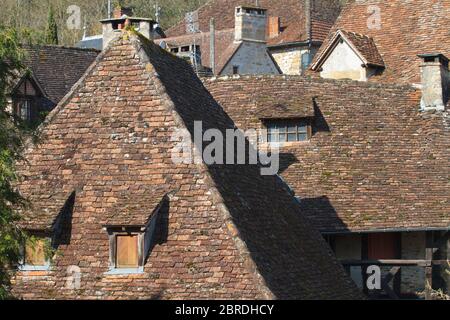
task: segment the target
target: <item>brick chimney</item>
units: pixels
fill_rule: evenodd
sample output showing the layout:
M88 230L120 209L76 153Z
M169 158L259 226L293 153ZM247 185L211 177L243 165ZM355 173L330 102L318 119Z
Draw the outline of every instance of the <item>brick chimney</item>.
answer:
M268 37L271 39L277 37L280 33L280 25L281 25L280 21L280 17L269 17L268 22Z
M445 106L449 98L450 77L449 66L449 59L442 54L434 53L432 54L423 54L418 56L423 59L422 60L421 68L422 90L421 109L426 110L445 110Z
M267 10L259 7L245 6L240 6L235 8L235 41L247 41L262 42L266 42L267 18Z

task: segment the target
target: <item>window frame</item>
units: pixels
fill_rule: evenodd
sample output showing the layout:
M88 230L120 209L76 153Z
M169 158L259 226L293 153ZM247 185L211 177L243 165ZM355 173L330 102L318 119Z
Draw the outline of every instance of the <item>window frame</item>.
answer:
M307 117L303 117L299 118L287 118L285 119L281 118L263 119L263 126L265 130L262 136L262 141L269 144L289 144L294 143L296 144L309 142L312 137L312 123L311 118ZM280 126L283 125L283 130L276 133L278 140L271 140L270 136L275 135L270 131L279 128L272 128L271 125ZM306 140L301 140L299 139L300 135L306 135ZM292 135L295 134L295 140L289 140L289 135ZM282 135L286 136L284 141L280 141L280 136ZM289 129L295 126L295 132ZM300 126L301 122L305 124L304 126ZM300 131L300 128L305 128L305 129Z
M136 274L143 273L144 259L145 259L144 252L144 244L145 232L139 228L135 227L113 227L107 229L109 238L109 269L107 274ZM118 236L137 236L137 249L138 265L137 267L123 268L117 265L118 256L118 252L117 239Z
M28 264L27 262L26 255L26 251L27 241L25 241L21 247L21 253L20 251L21 258L19 262L18 269L20 271L47 271L51 269L51 258L49 257L45 257L44 255L45 263L42 265L36 265ZM46 234L33 234L31 235L38 239L44 241L48 241L49 244L50 242L50 244L53 249L53 241L52 237ZM44 254L45 256L45 251Z

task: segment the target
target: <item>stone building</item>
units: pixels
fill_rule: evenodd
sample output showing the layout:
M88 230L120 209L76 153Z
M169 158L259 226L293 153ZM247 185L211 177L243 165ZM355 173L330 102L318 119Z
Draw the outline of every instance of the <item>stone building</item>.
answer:
M242 54L244 60L230 61L236 49L236 37L240 24L237 8L243 6L250 10L252 7L242 0L211 0L197 10L188 14L186 19L165 31L166 38L159 41L164 41L172 52L177 54L181 52L197 56L203 66L213 69L215 75L233 74L233 68L241 74L274 74L273 70L265 68L253 69L243 72L246 66L256 60L268 61L265 55L267 50L283 74L301 74L307 67L328 33L340 11L340 2L336 0L260 0L259 6L252 9L257 10L266 9L266 26L256 23L252 25L258 35L250 42L246 42L247 46L251 43L260 42L260 46L254 46L252 50ZM227 62L231 66L225 70L222 69ZM211 19L214 19L214 27L211 29ZM263 21L256 16L254 20ZM262 28L266 29L264 38L263 33ZM265 62L260 62L265 66Z
M43 298L138 299L217 299L221 298L250 299L359 299L360 294L319 233L310 224L285 182L276 175L262 176L258 164L231 165L177 162L172 159L172 151L179 141L171 139L178 130L186 131L190 140L194 135L195 121L202 121L203 129L234 130L235 124L209 94L188 63L172 55L142 36L130 31L121 31L47 119L41 129L41 144L30 146L25 155L27 161L17 166L23 179L17 187L31 202L31 206L21 211L23 217L22 226L38 238L38 246L25 246L24 260L13 282L14 295L27 299ZM44 243L50 244L56 251L53 257L44 256ZM205 146L197 144L195 150L204 150Z
M318 229L356 284L372 297L417 297L423 290L427 299L432 295L430 288L450 291L448 274L450 217L449 207L450 151L449 79L447 23L450 5L448 1L421 0L412 2L398 1L380 1L382 30L365 29L374 9L372 1L349 2L318 54L310 71L312 76L262 75L204 78L202 84L186 63L145 39L122 31L115 33L121 38L112 42L68 95L50 115L42 129L43 145L31 146L26 155L29 163L19 165L25 180L18 187L32 201L33 209L23 212L24 228L50 242L60 254L51 261L31 251L15 280L14 293L25 298L357 298L350 284L314 229ZM262 151L276 144L280 149L280 176L260 176L257 165L239 165L173 164L169 151L174 143L170 138L175 128L184 128L192 134L195 120L202 120L206 128L264 129L252 139ZM216 15L216 35L234 43L236 30L223 27L235 24L235 16ZM367 291L368 268L376 265L382 270L382 289ZM209 15L201 14L213 9L210 3L198 10L198 29L209 28ZM174 36L187 25L180 24L167 32L172 43L189 44ZM188 34L198 44L205 33ZM277 6L280 18L285 7ZM235 11L235 3L228 1L230 8Z
M450 1L378 1L374 4L381 9L381 29L368 29L368 23L374 5L373 1L355 1L346 6L312 66L312 78L283 77L277 78L251 77L205 80L205 84L214 97L241 128L266 128L270 136L259 138L269 140L274 136L282 141L281 156L283 162L281 175L293 189L314 223L319 228L360 287L364 287L367 266L375 264L382 267L385 281L390 282L391 290L386 284L383 292L391 297L412 296L426 289L426 282L436 289L448 290L449 281L448 276L450 213L448 181L450 174L450 132L449 109L450 75L448 59L450 46L447 26L450 18ZM317 79L319 75L330 80ZM297 136L300 127L302 135Z
M448 0L439 1L419 0L412 2L397 0L384 0L376 2L364 1L351 1L344 8L312 64L312 70L326 78L339 79L344 78L356 80L392 83L401 83L418 84L421 80L419 68L424 60L418 55L427 54L441 54L450 58L450 38L447 26L450 22L449 8L450 4Z

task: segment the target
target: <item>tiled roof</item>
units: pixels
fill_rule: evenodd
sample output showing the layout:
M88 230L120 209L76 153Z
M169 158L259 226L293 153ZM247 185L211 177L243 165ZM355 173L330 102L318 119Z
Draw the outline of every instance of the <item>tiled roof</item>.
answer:
M277 94L265 95L262 92L256 100L257 114L260 119L278 119L289 118L314 117L314 104L313 97L302 96L302 97L293 96L289 97L284 96L277 96Z
M72 48L68 47L47 45L41 46L29 46L24 46L26 54L24 63L33 73L35 77L43 88L48 97L55 105L69 92L72 87L81 77L99 54L99 51L91 49Z
M292 144L280 150L280 173L301 199L303 209L322 232L373 231L377 230L450 228L450 129L448 117L445 113L425 113L420 111L420 92L409 86L388 85L282 76L260 77L223 78L204 80L207 88L242 130L261 128L257 103L259 98L273 95L273 100L294 99L314 96L316 104L312 139L307 143Z
M176 299L227 298L250 299L265 298L298 299L342 298L355 299L362 297L355 286L335 259L326 243L305 217L283 181L276 176L261 176L259 165L208 165L202 162L196 163L175 162L173 153L178 141L173 135L183 130L193 135L195 121L202 121L203 130L214 128L222 132L235 128L235 124L214 100L186 62L173 56L144 38L125 31L119 38L113 41L70 94L49 116L41 129L41 144L29 148L25 155L27 162L19 165L19 172L28 178L18 186L25 194L35 196L64 189L78 189L71 220L66 228L71 238L59 251L53 270L43 282L33 282L33 287L19 274L15 279L14 293L20 297L61 298L169 298ZM118 205L121 209L123 196L128 195L142 213L146 218L162 195L151 190L170 191L169 202L159 211L154 242L142 275L111 277L103 273L109 268L108 237L102 228ZM65 281L55 281L66 275L66 266L79 265L83 276L81 291L63 290ZM128 214L125 209L121 221Z
M163 39L158 39L154 42L160 44L163 41L167 43L170 47L175 47L196 44L201 47L201 54L202 66L211 67L210 56L210 36L209 32L192 34ZM228 53L234 45L234 29L226 29L224 30L216 31L215 52L216 72L221 69L221 65L227 62L230 57Z
M321 52L327 48L336 31L340 29L365 35L373 39L379 52L383 58L386 68L380 76L371 77L371 81L413 83L420 83L420 69L421 59L416 55L430 53L441 53L450 58L450 35L448 25L450 25L450 1L420 0L411 1L395 0L383 0L377 1L363 0L361 1L348 1L332 30L328 38L317 55L315 61L321 57Z
M235 54L241 46L243 42L232 42L221 54L220 60L218 61L216 70L218 75L219 74L220 74L226 66L227 64L230 60Z
M264 8L268 9L267 16L280 17L281 23L281 32L279 36L268 40L269 45L280 45L289 43L305 41L309 39L309 35L306 29L304 1L298 0L260 0L259 5ZM251 1L233 0L211 0L196 10L196 14L198 15L199 29L202 33L209 32L209 28L210 18L215 18L216 28L218 30L234 28L235 24L235 7L242 5L255 4ZM314 5L311 15L312 39L318 41L323 41L329 29L332 25L339 12L339 5L337 1L324 1L322 6ZM186 34L186 24L184 19L166 31L167 38Z

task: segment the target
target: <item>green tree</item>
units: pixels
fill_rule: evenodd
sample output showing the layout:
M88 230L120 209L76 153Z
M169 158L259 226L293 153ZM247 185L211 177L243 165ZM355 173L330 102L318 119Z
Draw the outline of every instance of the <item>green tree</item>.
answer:
M25 238L24 235L18 226L19 217L14 208L25 204L25 202L15 190L13 185L17 178L14 168L14 164L20 157L23 139L21 130L17 127L7 109L7 95L11 87L19 74L23 74L24 67L22 63L23 54L18 43L18 36L16 31L12 29L0 26L0 299L8 298L10 276L15 264L19 261L20 255L20 248Z
M47 26L46 33L46 40L47 44L52 44L57 45L58 43L58 31L57 24L55 19L53 7L51 5L48 12Z

